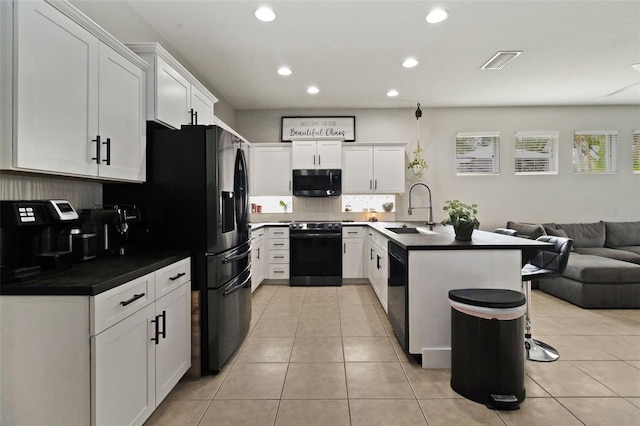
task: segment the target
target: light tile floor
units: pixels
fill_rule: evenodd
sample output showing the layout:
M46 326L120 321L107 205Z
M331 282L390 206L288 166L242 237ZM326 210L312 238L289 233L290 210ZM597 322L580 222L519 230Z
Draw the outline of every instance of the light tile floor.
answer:
M532 297L533 336L557 348L562 357L554 363L526 362L526 399L516 411L495 411L461 397L450 388L450 370L425 370L403 353L391 332L386 316L369 285L313 288L262 285L253 296L253 320L249 337L219 375L179 383L148 421L148 425L472 425L640 425L640 310L584 310L536 290Z

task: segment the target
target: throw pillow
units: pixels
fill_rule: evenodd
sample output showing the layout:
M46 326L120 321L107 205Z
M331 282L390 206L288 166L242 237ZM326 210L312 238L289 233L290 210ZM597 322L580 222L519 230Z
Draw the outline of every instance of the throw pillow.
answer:
M573 239L574 247L604 247L605 239L605 229L604 222L597 222L595 223L557 224L558 227L565 231L569 238Z
M604 222L606 230L606 237L605 246L608 247L633 246L640 246L640 221L636 222Z
M508 221L506 226L507 228L516 230L519 236L526 236L532 239L536 239L541 236L545 235L545 231L542 225L538 224L527 223Z

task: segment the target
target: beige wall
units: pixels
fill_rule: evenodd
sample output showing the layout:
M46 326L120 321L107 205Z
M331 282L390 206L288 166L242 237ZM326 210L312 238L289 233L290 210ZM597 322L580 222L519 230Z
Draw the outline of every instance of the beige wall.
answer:
M420 139L429 168L424 179L433 192L434 216L437 221L443 219L442 206L446 199L457 198L464 202L479 204L481 228L489 230L504 225L507 220L545 222L640 221L640 174L633 174L631 156L632 131L640 128L640 107L516 107L494 108L423 108L423 115L420 121ZM407 148L407 159L416 147L417 127L413 109L361 109L357 110L286 110L236 111L236 130L252 142L278 142L280 135L280 118L284 115L356 115L356 140L360 142L411 141ZM619 173L610 175L574 175L572 171L572 154L573 134L574 130L617 130L619 134ZM455 133L473 131L499 131L501 135L501 174L494 176L455 176ZM546 176L514 176L514 133L527 130L551 130L560 132L559 147L559 174ZM412 216L406 216L407 196L398 197L397 220L426 220L426 211L420 211ZM414 193L414 201L421 205L425 202L424 191L420 189ZM414 177L406 173L407 189L415 182Z

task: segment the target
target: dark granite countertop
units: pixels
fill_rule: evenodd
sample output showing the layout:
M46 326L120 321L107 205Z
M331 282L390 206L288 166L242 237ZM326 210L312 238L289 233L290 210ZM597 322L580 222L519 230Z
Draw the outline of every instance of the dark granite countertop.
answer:
M148 251L130 254L123 256L106 256L75 264L70 268L52 272L24 282L0 283L0 295L78 295L93 296L140 277L190 256L189 252L182 250L163 250L161 251Z

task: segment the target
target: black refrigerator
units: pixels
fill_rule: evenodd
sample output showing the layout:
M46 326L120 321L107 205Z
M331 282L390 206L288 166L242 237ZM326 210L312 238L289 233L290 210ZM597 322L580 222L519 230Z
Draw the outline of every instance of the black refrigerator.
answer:
M145 225L145 240L150 246L188 249L192 256L192 289L199 291L200 303L201 373L208 374L218 372L238 347L248 333L251 317L251 253L248 217L248 180L246 163L241 140L230 132L216 126L184 126L179 130L149 128L147 147L147 182L143 184L117 184L103 185L104 204L135 203L140 207Z

